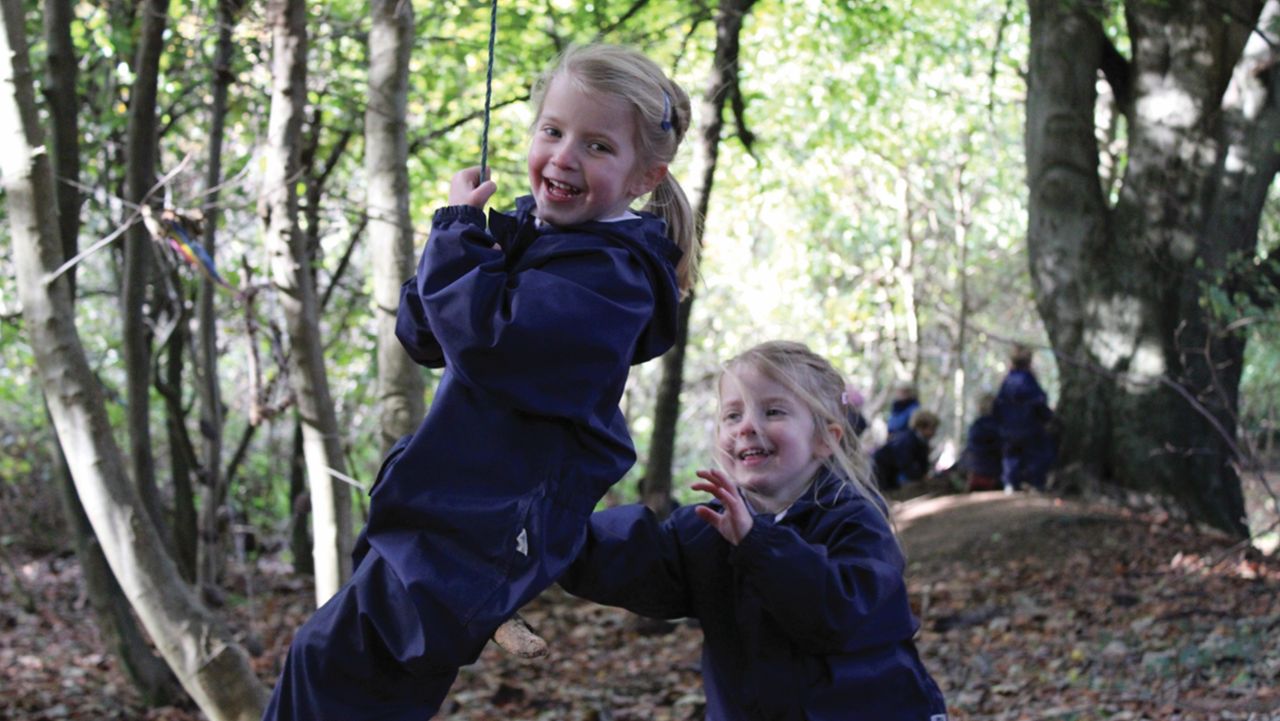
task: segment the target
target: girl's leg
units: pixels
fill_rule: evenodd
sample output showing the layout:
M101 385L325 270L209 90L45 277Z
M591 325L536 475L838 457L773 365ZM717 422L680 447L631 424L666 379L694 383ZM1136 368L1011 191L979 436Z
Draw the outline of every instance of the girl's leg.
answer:
M423 721L433 716L445 699L457 673L457 667L428 661L429 646L439 647L452 634L440 633L448 623L432 629L435 637L428 639L417 611L394 572L376 552L370 552L349 582L296 632L286 662L264 716L264 721Z

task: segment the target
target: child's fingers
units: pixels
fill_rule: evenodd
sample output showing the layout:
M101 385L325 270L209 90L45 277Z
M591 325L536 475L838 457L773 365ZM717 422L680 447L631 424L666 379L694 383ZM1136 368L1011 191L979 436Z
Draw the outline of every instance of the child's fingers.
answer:
M697 506L694 510L695 514L701 519L714 527L718 527L724 516L711 508L706 506Z
M457 175L461 177L469 187L476 189L480 188L484 182L488 180L491 174L487 169L483 180L482 180L479 166L471 166L458 171Z
M491 179L481 181L479 168L474 166L457 171L451 180L449 205L470 205L481 209L497 189L496 183Z
M496 182L492 180L486 180L474 189L472 193L472 204L478 207L483 207L496 191L497 187Z
M691 484L692 489L711 494L724 508L723 513L706 506L695 507L695 513L704 521L713 527L730 543L737 545L751 528L753 524L753 519L735 484L720 471L710 469L697 471L698 477L704 480Z
M694 512L699 518L717 531L725 540L736 546L750 530L752 525L752 519L745 509L733 509L727 502L725 512L718 512L714 508L704 505L696 506ZM716 492L718 497L721 490L717 488Z
M728 499L736 498L736 493L731 490L714 484L703 482L698 482L690 485L692 490L705 492L710 494L723 503Z
M705 490L714 494L718 500L725 504L727 508L736 509L740 506L745 513L745 507L739 494L737 486L725 475L720 471L712 469L696 471L699 477L705 479L700 485L708 486L698 490Z
M696 471L696 475L708 482L729 490L733 489L734 485L724 473L716 469L704 469Z

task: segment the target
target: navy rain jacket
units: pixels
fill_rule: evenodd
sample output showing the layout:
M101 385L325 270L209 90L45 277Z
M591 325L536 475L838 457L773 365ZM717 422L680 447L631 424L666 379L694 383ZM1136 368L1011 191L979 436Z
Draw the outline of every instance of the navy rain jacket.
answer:
M592 514L587 546L560 583L575 595L656 618L698 618L704 633L702 665L709 721L946 721L943 696L918 657L913 640L919 624L910 611L903 573L904 559L887 521L872 502L826 472L778 521L771 514L755 515L752 529L736 548L695 514L693 505L679 508L662 524L644 505L624 506Z
M881 489L896 489L906 482L918 481L924 478L930 469L929 447L928 442L915 431L909 428L890 436L887 442L873 453L872 460L875 474Z
M446 367L424 422L385 464L382 478L372 492L367 541L397 571L414 600L429 599L443 605L454 621L474 627L475 646L462 661L472 661L496 625L555 580L573 558L584 539L587 513L635 461L634 448L618 405L631 365L655 358L672 346L679 295L673 268L681 252L667 236L665 223L652 215L610 223L588 223L568 230L536 225L533 198L521 198L514 216L492 212L488 234L481 212L467 205L439 209L416 277L403 286L396 333L410 356L423 365Z
M1031 371L1026 369L1012 369L1002 383L994 403L993 413L998 419L1003 446L1002 453L1003 458L1002 481L1004 485L1016 489L1028 484L1041 490L1045 485L1047 474L1056 459L1056 445L1047 428L1054 415L1048 404L1046 394Z
M916 398L894 400L891 404L886 426L889 436L908 430L911 417L920 406L919 402Z
M964 459L966 469L976 474L996 479L1000 477L1002 468L1001 453L1002 444L999 425L995 417L991 415L984 415L979 417L970 425L967 436L967 442Z
M1002 383L994 402L993 413L999 421L1001 436L1008 441L1021 441L1047 434L1046 425L1054 416L1048 405L1046 394L1031 371L1023 369L1012 369Z
M665 222L650 214L612 223L587 223L567 229L536 225L532 198L521 198L513 215L492 212L487 233L482 211L465 205L437 210L416 277L403 286L396 333L410 356L423 365L444 368L428 413L416 432L400 440L386 458L371 492L370 518L356 546L354 577L298 630L264 718L274 721L420 721L438 710L460 666L473 662L499 624L553 582L571 562L585 541L588 517L598 500L635 462L634 449L618 405L631 366L665 353L675 339L678 291L674 268L681 252L667 236Z

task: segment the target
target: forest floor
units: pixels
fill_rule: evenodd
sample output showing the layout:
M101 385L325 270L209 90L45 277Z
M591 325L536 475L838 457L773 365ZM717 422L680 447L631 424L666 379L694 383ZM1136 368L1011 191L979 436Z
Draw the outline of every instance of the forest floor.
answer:
M913 606L923 622L916 644L946 696L953 720L1280 721L1280 558L1262 556L1211 532L1197 531L1162 517L1039 496L983 493L914 499L896 506L896 517L910 561L908 578ZM581 602L554 588L526 608L524 615L552 645L549 658L521 663L491 644L477 663L463 670L440 717L448 721L515 721L533 718L578 721L677 721L702 719L706 707L698 670L700 631L691 623L649 624L625 612ZM197 721L205 717L188 707L145 708L96 634L73 557L25 557L12 547L0 551L0 720ZM259 653L254 661L265 682L273 679L292 632L310 611L310 594L303 583L262 562L240 580L227 616Z

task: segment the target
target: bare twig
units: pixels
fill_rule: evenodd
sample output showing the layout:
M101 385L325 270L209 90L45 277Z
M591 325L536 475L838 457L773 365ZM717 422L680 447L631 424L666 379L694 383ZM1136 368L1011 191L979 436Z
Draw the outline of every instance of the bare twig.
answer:
M85 258L101 249L128 230L132 225L140 220L142 216L141 207L151 199L157 191L163 188L190 163L192 157L189 153L174 169L161 178L148 190L141 203L133 207L133 213L117 228L105 237L97 241L84 250L65 262L61 266L45 276L44 281L46 285L52 284L64 273L75 266ZM132 207L134 204L121 200Z

